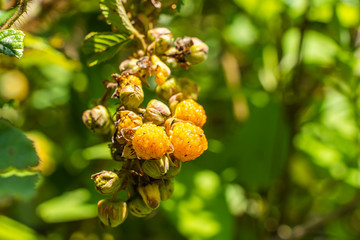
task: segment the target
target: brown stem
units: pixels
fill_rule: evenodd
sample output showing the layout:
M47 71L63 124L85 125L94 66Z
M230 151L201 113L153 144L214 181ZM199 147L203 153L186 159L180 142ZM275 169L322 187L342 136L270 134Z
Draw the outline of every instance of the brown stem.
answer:
M147 50L147 49L145 41L143 35L139 33L135 27L131 23L129 18L128 17L124 7L122 1L117 1L117 3L120 7L117 9L119 10L119 14L121 17L128 30L130 30L140 43L145 53Z
M16 12L12 15L10 19L5 22L1 27L0 30L4 30L10 28L18 19L22 14L26 11L27 3L28 0L20 0L18 8Z
M358 193L354 196L354 198L344 205L330 213L324 216L309 220L309 221L303 224L298 225L293 228L292 227L292 232L290 236L287 238L282 237L282 238L277 237L272 240L278 239L287 240L291 240L302 239L316 230L321 228L333 220L334 220L351 212L356 208L359 206L360 200L360 192L356 192Z

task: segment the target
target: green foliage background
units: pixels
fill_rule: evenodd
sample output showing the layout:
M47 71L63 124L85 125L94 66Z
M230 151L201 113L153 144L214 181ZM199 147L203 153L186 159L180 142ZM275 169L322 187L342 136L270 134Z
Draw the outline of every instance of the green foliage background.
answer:
M112 59L91 67L86 66L87 58L80 50L84 37L90 32L108 32L112 29L102 18L97 1L79 0L39 1L29 9L34 12L20 20L17 27L26 33L24 54L20 60L0 55L0 117L7 119L34 141L42 166L41 176L33 169L25 169L13 164L3 165L10 148L21 151L29 144L20 131L2 120L0 127L0 239L72 239L104 240L119 239L222 239L359 239L360 235L360 144L359 79L360 60L359 1L313 0L225 0L185 0L179 14L162 14L157 25L169 28L175 37L195 36L207 43L210 49L207 61L186 71L178 70L177 76L188 76L199 84L201 89L198 101L203 104L209 118L204 128L210 147L198 160L184 164L180 175L176 177L175 193L172 198L162 204L156 215L142 219L129 216L125 223L114 229L103 229L97 218L96 202L102 198L95 190L90 175L98 171L117 167L117 163L112 161L106 143L111 138L91 133L81 122L81 113L103 94L102 79L109 79L112 73L118 72L119 63L131 54L131 43ZM17 101L8 97L9 87L13 89L22 89ZM145 103L155 96L152 85L145 93ZM8 131L20 141L11 143ZM116 100L110 100L110 105L115 106Z

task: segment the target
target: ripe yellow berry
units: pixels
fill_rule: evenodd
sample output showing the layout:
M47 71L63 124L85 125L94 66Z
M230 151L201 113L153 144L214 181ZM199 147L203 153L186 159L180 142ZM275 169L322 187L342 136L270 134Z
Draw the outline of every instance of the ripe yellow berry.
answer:
M166 153L170 146L170 141L164 130L162 128L151 123L146 123L137 129L135 133L132 141L133 147L138 157L145 159L156 159L162 157Z
M189 121L200 127L202 127L205 123L207 118L206 115L204 108L199 104L193 100L191 99L187 99L185 100L184 100L178 104L177 105L175 111L175 117L182 120Z
M153 73L155 76L155 81L158 85L162 85L170 75L171 73L171 72L170 68L155 55L152 55L151 58L152 63L153 67Z
M143 123L142 118L134 112L125 110L126 111L121 111L119 115L119 119L118 126L117 126L119 131L123 128L134 128L142 125Z
M121 89L128 85L135 85L141 87L142 87L141 79L134 75L116 75L115 78L119 85L120 89Z
M171 142L173 146L174 150L174 156L181 161L184 162L196 159L198 157L208 148L208 143L203 130L199 127L187 122L182 122L174 124L171 136Z

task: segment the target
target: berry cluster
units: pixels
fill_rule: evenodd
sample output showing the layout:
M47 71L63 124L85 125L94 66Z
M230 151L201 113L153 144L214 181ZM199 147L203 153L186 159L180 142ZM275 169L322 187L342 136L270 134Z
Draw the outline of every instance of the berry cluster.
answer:
M160 202L169 199L174 190L174 178L180 171L182 163L196 159L208 148L208 143L202 128L206 121L205 109L196 101L199 90L197 85L189 79L172 77L170 67L174 63L186 69L191 65L200 63L206 58L208 47L198 39L186 37L175 41L175 46L173 47L173 36L167 28L155 28L148 31L148 47L146 52L126 60L120 64L120 74L112 74L113 82L108 82L107 87L114 89L112 97L121 101L114 115L114 119L110 117L109 110L101 105L86 111L83 116L84 123L93 130L102 133L108 132L112 125L113 132L111 145L109 145L113 159L122 163L122 168L111 171L102 171L91 176L98 192L105 195L112 195L112 198L104 199L98 202L98 211L101 222L107 226L115 227L122 223L127 216L128 212L137 217L146 217L159 207ZM156 94L162 101L155 99L149 101L145 109L141 107L144 97L143 85L149 85L148 81L152 78L157 83ZM126 201L117 199L117 192L126 190L128 197Z

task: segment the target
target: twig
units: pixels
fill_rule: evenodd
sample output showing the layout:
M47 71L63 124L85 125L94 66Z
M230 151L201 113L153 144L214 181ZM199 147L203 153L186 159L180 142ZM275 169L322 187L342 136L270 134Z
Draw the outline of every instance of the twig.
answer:
M0 30L4 30L10 28L18 19L26 10L28 0L20 0L20 2L17 11L12 15L10 19L5 22L1 27Z
M317 229L318 229L324 226L328 223L337 218L343 216L347 214L359 206L360 200L360 192L358 192L354 197L354 198L344 205L330 213L322 217L310 220L306 223L295 226L292 230L292 234L287 238L282 238L280 239L287 240L292 240L301 239L308 235ZM279 239L281 238L277 238L275 239Z
M119 16L121 16L123 21L126 26L133 34L139 41L140 42L142 47L145 52L147 51L146 43L145 42L142 34L140 34L130 21L125 10L125 8L123 5L122 1L117 1L117 3L120 7L118 8L119 12Z

